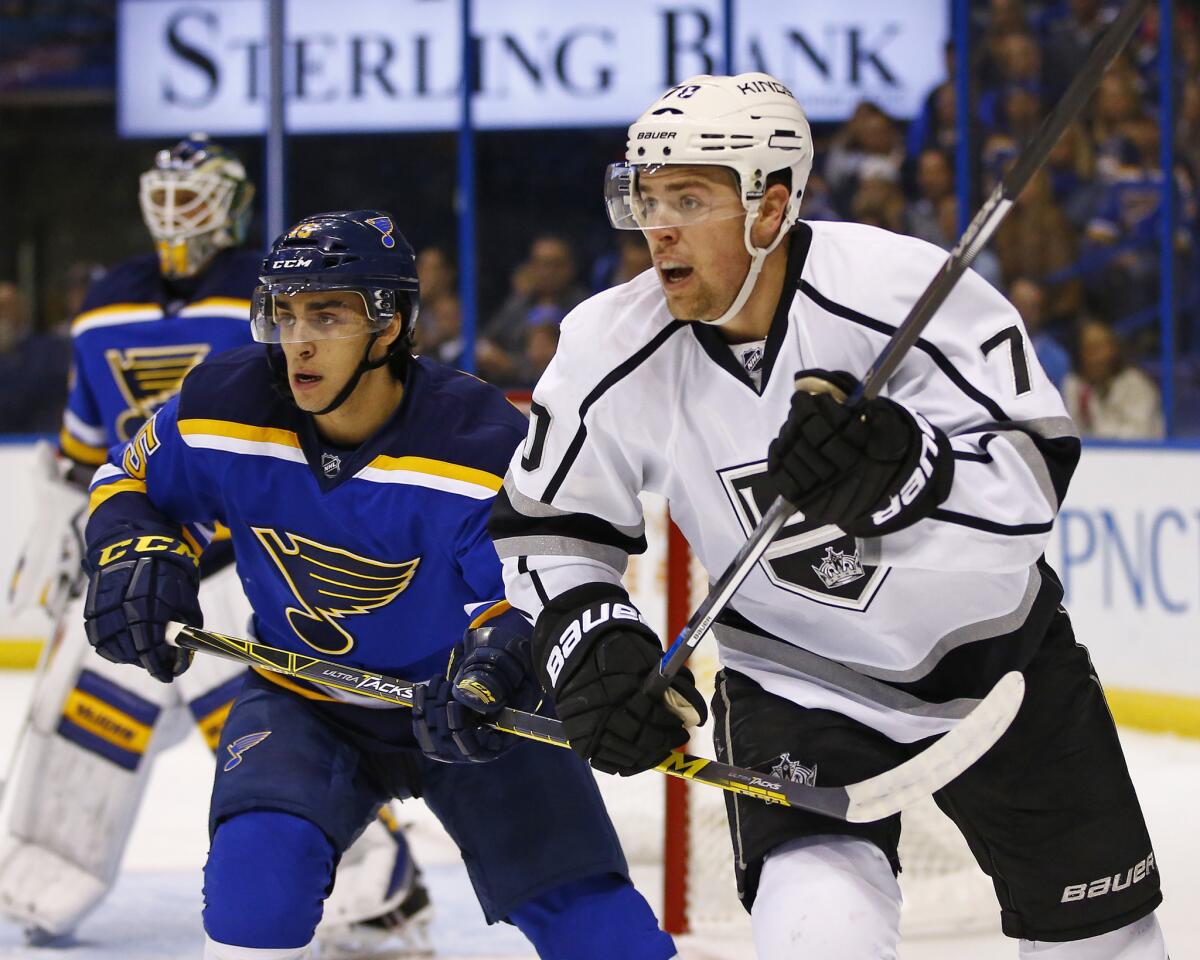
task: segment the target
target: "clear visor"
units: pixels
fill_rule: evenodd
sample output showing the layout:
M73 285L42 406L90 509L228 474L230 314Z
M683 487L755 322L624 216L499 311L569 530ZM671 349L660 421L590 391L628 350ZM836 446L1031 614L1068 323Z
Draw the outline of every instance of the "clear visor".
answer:
M139 201L146 225L155 240L177 241L218 229L226 225L236 189L234 181L213 172L150 170L140 177Z
M641 230L688 226L709 221L744 217L746 211L739 197L730 195L717 184L701 176L688 176L681 168L658 165L636 165L623 162L608 165L605 179L605 201L610 222L616 229ZM671 175L659 177L654 176L659 171L671 170Z
M314 281L300 280L263 284L255 289L252 300L251 321L254 340L266 343L284 343L357 338L386 330L397 315L397 291L387 288L334 286ZM405 310L409 305L406 296L399 294Z

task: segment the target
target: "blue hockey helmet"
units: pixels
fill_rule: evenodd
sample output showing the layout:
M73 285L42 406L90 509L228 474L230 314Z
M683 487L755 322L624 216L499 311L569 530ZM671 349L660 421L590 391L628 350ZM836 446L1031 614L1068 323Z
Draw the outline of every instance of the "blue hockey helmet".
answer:
M163 275L169 277L190 277L202 271L218 251L244 242L255 190L240 161L227 149L209 140L205 133L193 133L171 148L159 151L152 168L140 177L139 201L144 221L155 242Z
M420 299L414 252L405 237L396 230L393 216L378 209L322 213L305 218L276 240L262 263L259 286L254 290L251 315L254 340L269 344L367 336L361 364L332 403L319 413L327 413L345 401L364 372L388 364L395 375L402 379L411 353ZM290 308L291 297L321 291L354 293L361 297L365 324L323 323L299 324ZM368 359L376 339L398 319L401 330L380 359Z

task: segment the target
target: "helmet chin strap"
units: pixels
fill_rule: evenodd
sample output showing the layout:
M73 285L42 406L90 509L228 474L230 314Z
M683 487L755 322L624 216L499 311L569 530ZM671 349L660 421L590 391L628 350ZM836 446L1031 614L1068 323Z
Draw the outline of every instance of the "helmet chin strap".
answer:
M742 309L750 297L766 259L776 248L787 233L790 226L786 221L782 223L774 240L765 248L756 248L751 238L751 231L758 212L759 205L756 200L747 209L743 236L744 244L751 257L751 262L746 276L739 291L730 306L718 318L701 320L703 324L724 325L733 319Z
M388 362L389 356L386 351L380 359L373 361L368 360L371 349L378 338L380 332L370 333L362 358L354 371L332 401L320 410L312 412L311 416L321 416L329 413L341 406L356 388L363 374L368 371L379 368Z

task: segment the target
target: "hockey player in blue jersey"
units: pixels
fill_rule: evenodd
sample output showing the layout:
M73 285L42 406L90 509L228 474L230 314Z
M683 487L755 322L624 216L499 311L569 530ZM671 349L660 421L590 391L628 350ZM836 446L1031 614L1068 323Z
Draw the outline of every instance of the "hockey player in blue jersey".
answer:
M22 925L33 943L66 938L105 895L115 878L155 756L197 725L213 748L245 671L231 664L207 660L173 688L94 658L83 636L83 598L69 602L81 576L79 541L70 517L86 510L87 482L112 446L128 441L166 400L175 395L186 373L202 359L252 342L248 317L262 255L243 246L255 188L236 156L198 133L159 153L140 183L139 206L157 251L120 262L93 283L72 329L73 371L57 459L48 448L40 451L45 485L39 502L52 514L35 521L18 582L17 600L41 605L59 622L54 650L35 695L22 762L10 791L14 803L0 845L0 912ZM382 823L374 823L350 861L364 866L348 869L343 890L354 891L353 904L337 901L322 932L342 943L383 936L381 915L392 916L410 891L409 910L425 898L424 890L396 888L392 861L409 862L403 839ZM226 539L205 550L201 604L212 627L235 632L245 625L249 612ZM365 848L390 850L390 857L367 858ZM367 919L373 924L350 933L349 925Z
M225 725L210 810L211 849L205 870L206 957L214 960L299 960L306 957L341 855L373 809L391 797L422 797L458 845L487 920L515 923L544 958L656 960L674 956L674 946L629 881L624 857L588 769L575 755L480 728L472 705L535 707L540 694L528 671L528 623L502 600L501 567L485 526L505 465L525 435L526 421L493 387L409 353L419 300L413 253L386 212L359 211L312 216L278 239L265 261L253 308L254 335L269 346L234 351L197 366L182 388L94 477L87 537L89 641L108 660L139 664L162 681L186 674L191 655L163 643L169 621L197 622L195 537L216 520L230 528L257 638L273 646L428 682L413 714L349 693L331 692L263 671L252 672Z

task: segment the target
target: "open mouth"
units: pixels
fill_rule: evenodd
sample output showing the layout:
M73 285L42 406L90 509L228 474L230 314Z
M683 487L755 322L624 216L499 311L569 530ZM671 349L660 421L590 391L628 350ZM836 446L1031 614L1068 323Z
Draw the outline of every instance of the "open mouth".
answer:
M313 387L323 379L320 375L308 373L297 373L293 375L293 382L299 389L305 389Z
M664 283L669 287L678 285L684 282L694 272L692 267L679 265L681 266L662 266L660 270Z

